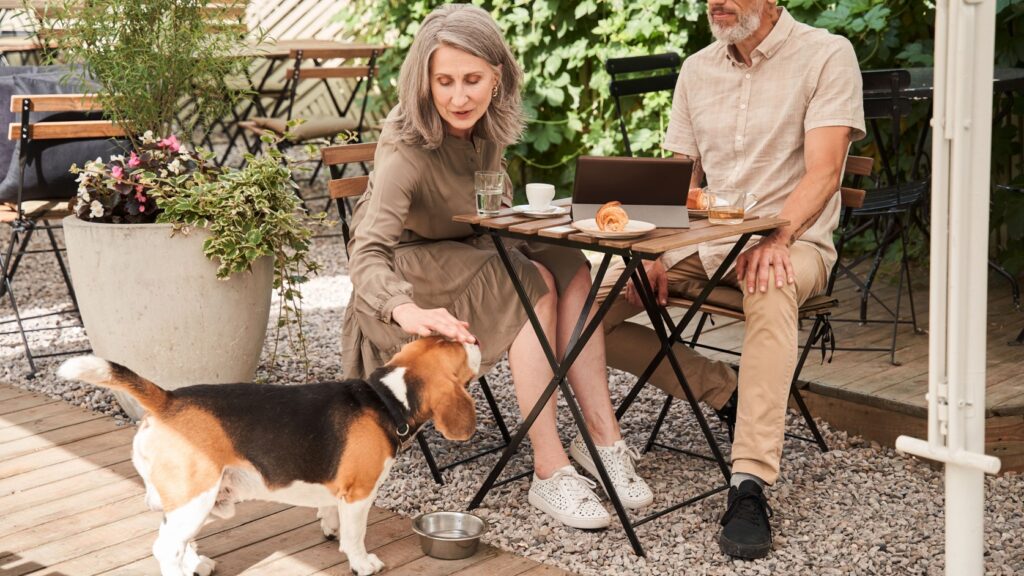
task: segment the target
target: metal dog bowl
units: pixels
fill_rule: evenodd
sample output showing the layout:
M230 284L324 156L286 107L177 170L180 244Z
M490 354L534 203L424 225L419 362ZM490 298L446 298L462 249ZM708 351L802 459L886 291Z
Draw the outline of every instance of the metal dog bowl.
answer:
M480 538L489 528L488 523L477 516L463 512L432 512L419 515L413 520L412 529L418 536L424 554L440 559L453 560L466 558L473 555L477 550Z

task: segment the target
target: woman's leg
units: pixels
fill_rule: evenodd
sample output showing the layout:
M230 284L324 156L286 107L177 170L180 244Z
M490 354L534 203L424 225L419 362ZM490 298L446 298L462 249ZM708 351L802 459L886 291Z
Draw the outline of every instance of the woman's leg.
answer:
M604 331L600 325L585 346L568 372L568 377L595 443L599 446L610 446L621 439L620 429L611 403L606 370ZM588 266L581 266L568 287L558 300L557 321L557 354L563 359L567 345L591 286L590 272ZM588 316L588 320L593 317L596 307L596 302Z
M537 400L552 378L553 374L531 323L527 321L509 349L509 363L518 402L524 419L535 405ZM543 479L550 477L555 471L570 464L562 445L556 427L556 393L551 398L530 429L529 435L534 451L534 466L536 474ZM539 300L534 307L548 340L554 335L557 321L558 297L553 277L547 269L537 263L538 268L548 287L548 293Z

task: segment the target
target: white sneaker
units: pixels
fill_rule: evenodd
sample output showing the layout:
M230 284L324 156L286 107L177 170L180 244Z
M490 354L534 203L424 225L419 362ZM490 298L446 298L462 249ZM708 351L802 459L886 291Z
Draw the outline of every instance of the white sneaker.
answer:
M583 529L598 529L608 527L611 519L609 514L593 491L597 484L581 475L570 465L555 471L549 479L541 479L534 473L528 499L532 505L561 522L571 527Z
M652 503L654 498L652 491L646 482L638 476L633 463L640 459L640 455L636 450L629 447L623 439L609 447L597 446L598 452L620 500L624 507L631 509L641 508ZM570 445L569 453L574 460L591 475L600 482L600 478L592 458L581 436L577 435Z

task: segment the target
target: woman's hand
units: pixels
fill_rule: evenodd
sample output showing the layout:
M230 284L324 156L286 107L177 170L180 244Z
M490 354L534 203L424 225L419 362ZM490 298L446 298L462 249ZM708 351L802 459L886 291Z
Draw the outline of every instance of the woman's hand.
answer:
M476 339L468 330L469 324L454 317L445 308L423 309L412 303L406 303L395 307L392 312L392 318L405 332L423 337L437 334L462 343L475 343Z

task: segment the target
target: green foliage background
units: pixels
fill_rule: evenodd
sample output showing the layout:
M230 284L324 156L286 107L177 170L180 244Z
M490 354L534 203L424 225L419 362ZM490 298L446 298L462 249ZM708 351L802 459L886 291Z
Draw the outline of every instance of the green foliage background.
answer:
M607 58L675 51L686 57L712 42L705 15L707 2L695 0L472 0L493 14L525 71L524 101L529 122L523 141L508 151L510 175L518 189L526 181L546 181L556 183L562 196L570 193L575 158L580 154L611 155L624 153L604 63ZM910 0L779 0L799 21L822 27L851 39L863 69L933 65L934 3ZM382 95L374 104L380 112L394 104L395 85L400 64L421 21L440 2L432 0L353 0L339 16L352 39L384 42L393 47L380 60ZM1024 270L1024 193L995 193L992 221L999 257L1014 270ZM627 104L630 140L636 155L659 155L672 95L661 92ZM995 130L993 182L1024 186L1024 146L1021 139L1024 98L1016 98L1013 125ZM996 66L1024 66L1024 0L998 0ZM912 123L928 121L926 108L910 119ZM857 149L861 153L871 153L870 141Z

